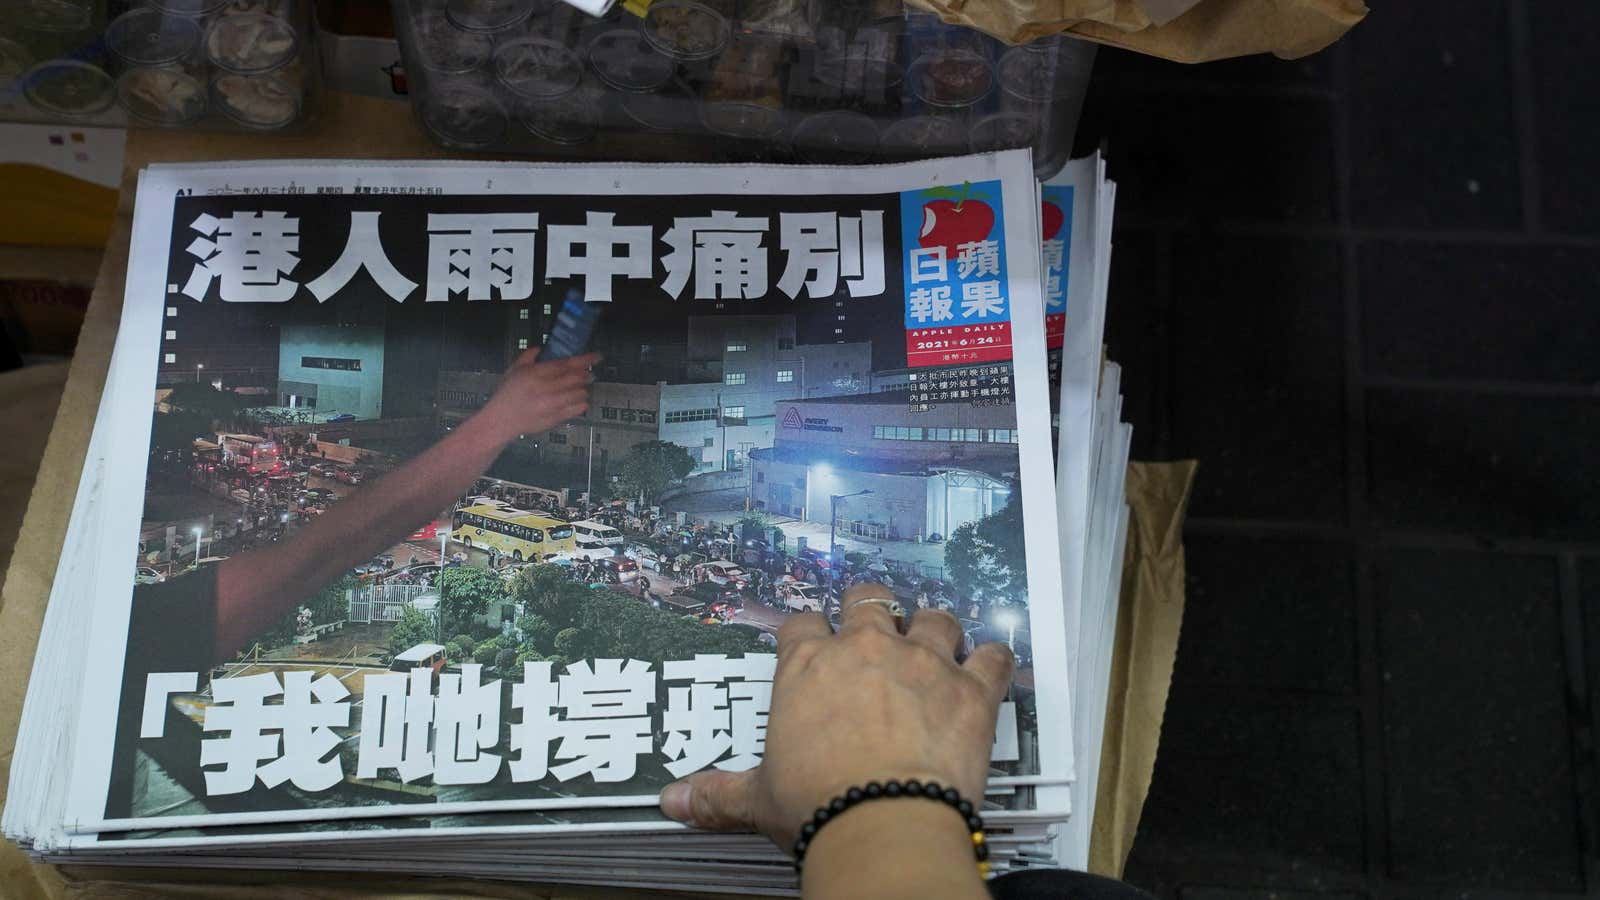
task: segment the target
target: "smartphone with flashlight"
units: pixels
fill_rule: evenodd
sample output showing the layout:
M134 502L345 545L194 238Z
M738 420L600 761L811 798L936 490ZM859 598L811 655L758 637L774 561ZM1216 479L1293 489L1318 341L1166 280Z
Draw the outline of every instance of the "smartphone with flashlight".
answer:
M586 302L578 289L570 289L566 295L548 339L540 355L540 360L552 360L570 358L587 352L590 340L599 318L601 304Z

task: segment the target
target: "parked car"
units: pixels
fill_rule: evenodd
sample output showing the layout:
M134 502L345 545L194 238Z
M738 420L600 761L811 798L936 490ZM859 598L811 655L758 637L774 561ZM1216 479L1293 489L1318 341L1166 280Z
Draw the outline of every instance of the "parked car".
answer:
M748 586L750 581L749 575L733 562L723 559L702 564L693 568L693 574L698 580L709 581L717 584L730 585L741 590Z
M708 606L714 603L723 602L731 605L736 609L742 609L743 601L740 591L732 585L720 584L708 581L690 585L680 588L676 594L695 597Z
M812 566L821 569L830 569L832 564L829 554L811 547L807 547L799 551L798 558Z
M154 568L146 566L140 566L136 568L136 575L135 580L136 584L150 584L165 582L165 576L160 572Z
M614 556L594 561L594 569L599 578L609 583L624 584L637 580L640 576L640 568L638 563L634 560L625 556Z
M781 581L776 584L776 596L780 604L785 610L800 612L805 611L822 612L827 600L819 586L801 581Z
M417 584L430 587L442 568L437 564L431 564L423 563L404 567L390 576L386 580L391 583L410 584Z
M725 628L747 634L769 648L776 648L776 634L746 623L726 623Z
M356 421L357 417L353 414L347 413L341 413L330 417L326 420L328 424L345 423Z
M659 601L658 608L671 613L700 616L704 614L708 605L706 601L697 596L688 593L678 592L663 598Z
M400 672L409 672L416 669L429 669L435 674L442 672L446 664L443 646L435 643L420 643L393 657L390 666L391 671Z
M662 571L662 564L663 554L657 549L645 543L636 542L627 545L624 551L625 555L635 561L642 567L658 573Z

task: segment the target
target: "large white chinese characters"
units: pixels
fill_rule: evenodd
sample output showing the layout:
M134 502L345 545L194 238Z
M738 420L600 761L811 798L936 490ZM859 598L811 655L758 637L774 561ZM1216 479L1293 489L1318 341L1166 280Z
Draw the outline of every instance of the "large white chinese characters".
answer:
M430 668L365 676L358 701L360 716L352 722L352 696L339 677L300 671L214 678L202 727L201 760L208 795L242 793L259 783L271 789L287 782L309 792L327 789L345 778L340 746L356 743L356 777L413 782L429 776L438 785L490 783L505 769L514 783L553 778L561 782L586 775L599 783L624 782L637 776L641 757L650 757L656 734L664 734L663 765L675 777L710 766L737 771L756 766L763 752L775 657L767 653L741 656L698 655L692 660L665 662L663 680L670 685L660 723L651 716L658 703L658 673L644 660L601 659L571 663L558 678L549 661L524 662L521 682L511 685L509 714L502 714L502 681L483 681L481 665L463 664L460 671L436 675ZM198 673L154 673L148 676L140 738L161 738L166 727L164 713L172 695L194 692Z

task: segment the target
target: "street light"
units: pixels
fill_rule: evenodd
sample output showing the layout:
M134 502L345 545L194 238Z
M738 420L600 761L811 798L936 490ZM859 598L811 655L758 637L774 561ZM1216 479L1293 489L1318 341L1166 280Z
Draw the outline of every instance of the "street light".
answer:
M204 368L203 364L196 363L196 378L195 380L198 385L201 381L201 372Z
M830 539L829 548L830 556L834 553L836 540L835 535L838 501L848 498L873 494L873 489L864 489L853 493L838 495L830 495Z
M1020 623L1018 614L1010 608L1002 608L995 613L995 622L1008 630L1008 646L1015 653L1015 635L1017 627Z
M201 557L201 542L203 531L202 527L197 526L192 529L196 541L195 554L195 564L197 565Z

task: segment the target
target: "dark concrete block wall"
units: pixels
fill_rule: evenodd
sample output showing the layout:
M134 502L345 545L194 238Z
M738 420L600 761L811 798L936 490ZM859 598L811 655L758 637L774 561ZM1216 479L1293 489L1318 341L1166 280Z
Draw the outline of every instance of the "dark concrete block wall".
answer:
M1079 133L1079 153L1101 147L1120 186L1107 342L1123 370L1137 458L1202 460L1188 531L1189 602L1156 773L1126 877L1160 896L1190 900L1600 896L1596 854L1596 691L1600 689L1600 75L1600 3L1514 1L1372 0L1370 17L1335 48L1307 60L1247 59L1190 68L1103 49Z

